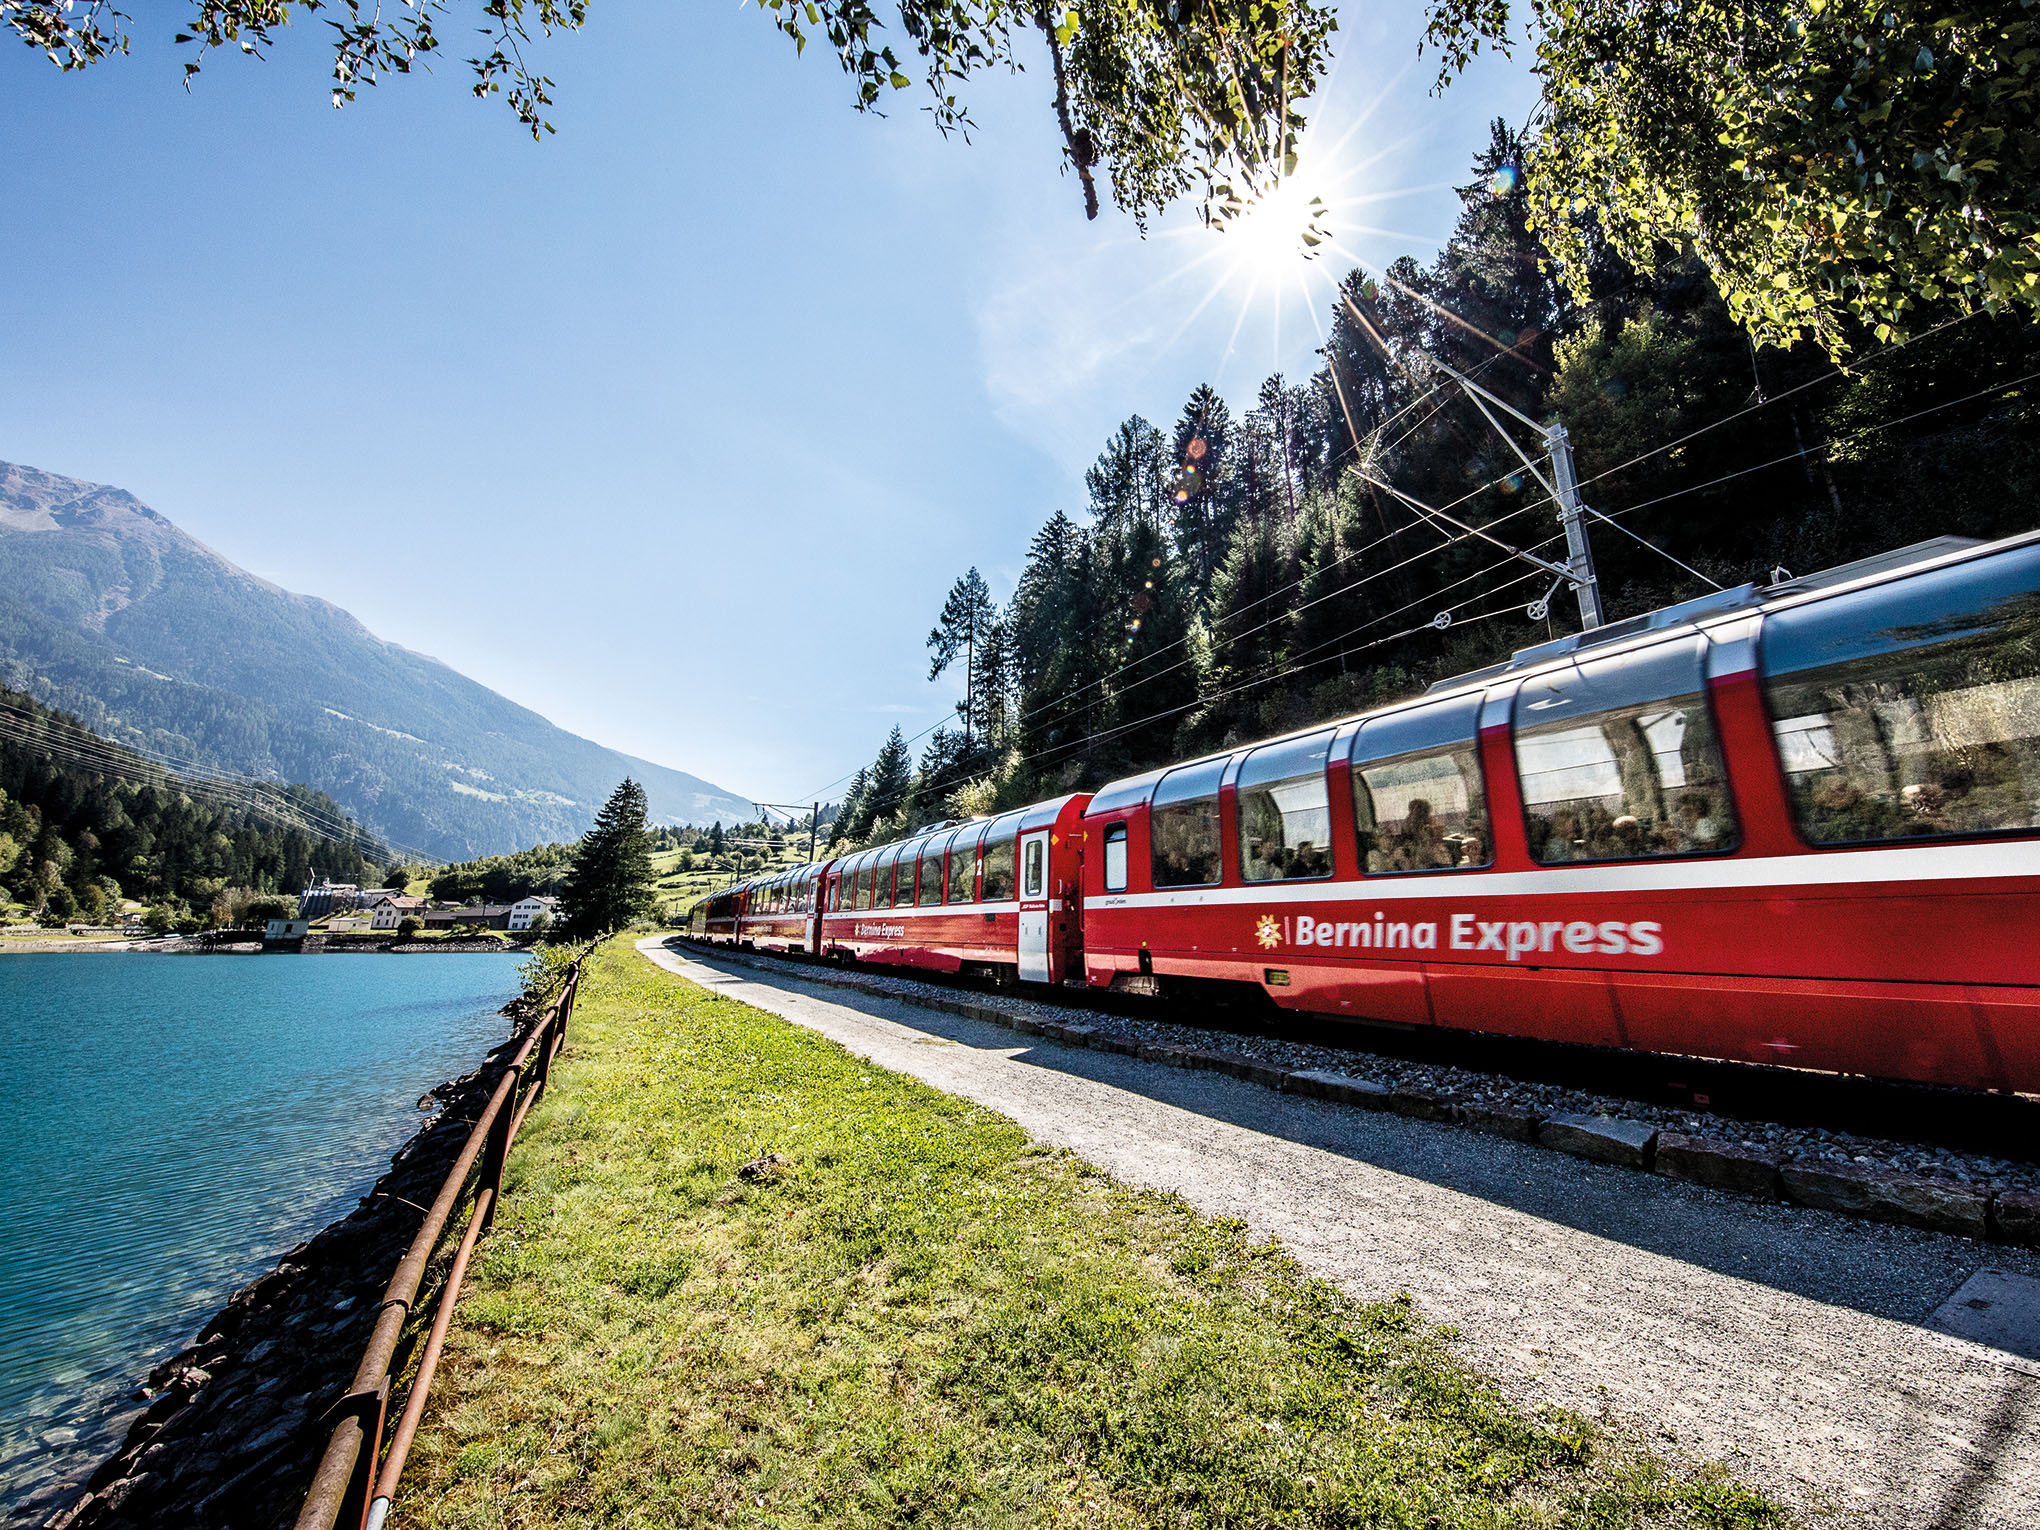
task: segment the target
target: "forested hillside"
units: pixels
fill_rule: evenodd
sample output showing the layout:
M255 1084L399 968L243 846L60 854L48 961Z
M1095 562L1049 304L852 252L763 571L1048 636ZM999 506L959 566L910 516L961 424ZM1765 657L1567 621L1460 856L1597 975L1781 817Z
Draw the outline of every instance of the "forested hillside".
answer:
M1465 189L1456 233L1428 267L1404 258L1378 277L1349 272L1327 314L1321 368L1307 379L1269 378L1242 408L1201 387L1161 426L1135 415L1114 433L1087 476L1088 503L1048 515L1009 602L999 606L974 568L951 591L929 640L936 672L953 665L969 691L957 725L933 732L916 756L898 728L855 780L837 827L840 843L888 837L933 819L1095 786L1133 770L1368 707L1578 626L1577 604L1561 589L1541 620L1527 614L1552 581L1480 537L1424 517L1370 478L1521 547L1564 561L1554 502L1436 362L1445 361L1528 415L1569 428L1586 503L1613 522L1589 522L1610 620L1784 569L1801 573L1939 534L1997 536L2040 524L2040 328L2023 316L1923 314L1902 346L1854 333L1842 367L1818 347L1759 348L1736 326L1700 262L1667 247L1648 271L1599 253L1586 300L1568 298L1528 226L1522 144L1499 122ZM1516 439L1538 457L1536 433L1516 426Z
M691 775L624 755L576 736L432 659L379 639L342 609L259 580L187 535L128 492L0 463L0 681L74 713L97 732L153 752L271 779L310 782L384 837L434 857L455 858L579 835L616 782L628 775L645 784L655 819L700 823L750 814L750 803ZM504 640L544 642L543 624L509 618Z
M297 893L315 870L337 881L371 882L389 856L326 796L302 787L266 788L259 794L171 776L134 753L93 736L78 720L43 707L25 695L0 688L0 893L53 923L78 918L94 923L114 916L123 897L149 904L160 926L180 926L236 907L238 893Z

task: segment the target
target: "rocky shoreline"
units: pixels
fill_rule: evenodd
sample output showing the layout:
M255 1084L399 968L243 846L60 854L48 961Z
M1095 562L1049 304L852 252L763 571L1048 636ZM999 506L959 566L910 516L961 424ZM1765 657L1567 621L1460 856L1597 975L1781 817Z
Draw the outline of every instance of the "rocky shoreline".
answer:
M38 1521L48 1530L132 1530L174 1524L197 1530L240 1530L292 1524L331 1429L328 1411L344 1395L376 1319L380 1296L522 1037L534 1018L519 999L506 1008L513 1030L476 1071L436 1086L418 1102L433 1116L393 1155L392 1166L350 1214L284 1255L274 1269L234 1293L189 1347L152 1370L133 1398L141 1406L119 1450L88 1476L38 1495L55 1508Z

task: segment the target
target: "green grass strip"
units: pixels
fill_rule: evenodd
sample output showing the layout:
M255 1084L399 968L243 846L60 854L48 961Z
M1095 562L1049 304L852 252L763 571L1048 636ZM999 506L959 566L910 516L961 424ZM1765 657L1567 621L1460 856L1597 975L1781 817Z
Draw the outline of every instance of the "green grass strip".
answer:
M398 1506L397 1524L435 1526L1140 1526L1199 1527L1778 1526L1778 1509L1717 1472L1686 1472L1571 1413L1520 1410L1462 1363L1405 1298L1363 1305L1309 1275L1283 1250L1161 1194L1127 1190L1079 1159L1035 1145L1007 1118L870 1065L795 1026L657 971L619 940L592 957L568 1050L514 1154L506 1205L482 1248ZM752 1180L737 1170L773 1152L787 1161Z

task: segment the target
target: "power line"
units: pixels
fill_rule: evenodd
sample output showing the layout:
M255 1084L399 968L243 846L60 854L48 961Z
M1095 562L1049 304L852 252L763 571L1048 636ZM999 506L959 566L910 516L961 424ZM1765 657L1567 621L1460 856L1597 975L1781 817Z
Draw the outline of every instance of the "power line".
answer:
M1813 450L1829 456L1839 446L1887 429L1908 423L1934 413L2014 388L2040 378L2040 371L2033 371L2008 381L2001 381L1957 398L1944 401L1896 418L1860 428L1815 446ZM1796 449L1773 459L1726 473L1698 484L1690 485L1609 513L1601 518L1612 522L1613 517L1632 513L1754 473L1794 461L1804 454Z
M1213 693L1051 747L1029 758L1036 764L1190 710L1292 674L1300 662L1348 642L1351 638L1416 606L1430 604L1442 590L1362 622L1295 654L1286 654L1264 666L1258 674ZM1374 640L1348 652L1353 656L1428 630L1441 630L1436 615L1418 624ZM1533 570L1470 596L1439 614L1447 615L1484 597L1542 576ZM973 778L970 772L958 771L921 786L922 791L938 791ZM1446 587L1448 591L1508 566L1512 559L1502 559ZM1447 625L1462 626L1506 614L1507 607L1472 618L1454 619ZM1548 546L1561 538L1552 537L1537 546Z
M1760 399L1729 415L1698 428L1580 481L1576 487L1581 488L1677 448L1772 404L1782 401L1837 376L1846 375L1847 368L1836 367L1783 391ZM1744 469L1610 514L1587 507L1588 514L1639 542L1696 579L1717 588L1715 581L1669 552L1617 523L1613 516L1625 514L1780 463L1802 454L1796 452L1756 467ZM1183 644L1188 639L1179 639L1166 646L1128 661L1106 675L1089 680L1035 705L1021 714L1017 721L1023 723L1092 689L1104 686ZM1854 364L1860 367L1869 365L1913 344L1939 334L1974 317L1974 310L1904 339L1887 344ZM1450 385L1453 379L1448 375L1407 403L1373 429L1372 433L1377 439L1389 427ZM2029 378L2014 380L1947 403L1858 431L1843 439L1852 439L1876 430L1908 422L1940 408L1950 407L1999 389L2015 386ZM1222 622L1234 621L1302 586L1306 580L1300 577L1238 610L1224 615ZM1446 397L1387 446L1378 448L1381 453L1392 452L1447 406ZM1404 560L1379 573L1392 572L1433 553L1439 552L1481 533L1474 531L1447 538L1436 547ZM1444 509L1455 509L1516 475L1513 470L1495 477L1460 496ZM1344 555L1326 568L1338 567L1396 537L1401 532L1391 532ZM1488 523L1484 530L1552 501L1546 496L1541 496ZM1288 612L1228 637L1230 641L1240 641L1288 618ZM1186 657L1161 669L1150 672L1135 683L1146 684L1180 668L1190 660ZM1511 352L1498 350L1480 361L1466 375L1473 376ZM910 744L927 736L948 723L946 717L906 740ZM1373 574L1344 586L1321 599L1347 592L1379 574ZM854 771L837 778L821 790L825 792L851 779ZM1554 539L1547 539L1540 547L1549 546ZM1407 364L1397 361L1408 372ZM1353 433L1349 418L1348 433Z
M46 714L20 712L0 702L0 734L94 773L135 776L138 764L163 772L166 789L331 841L391 849L431 865L436 859L393 843L356 822L294 798L278 783L184 760L155 749L113 741Z

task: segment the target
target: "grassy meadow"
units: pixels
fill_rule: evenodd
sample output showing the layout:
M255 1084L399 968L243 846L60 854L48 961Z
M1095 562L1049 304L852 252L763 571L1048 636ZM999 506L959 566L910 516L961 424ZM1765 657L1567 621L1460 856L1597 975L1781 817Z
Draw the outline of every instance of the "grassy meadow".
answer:
M618 939L592 957L568 1048L514 1153L506 1204L481 1249L395 1515L402 1526L1167 1526L1172 1527L1783 1526L1779 1510L1725 1477L1687 1474L1570 1413L1521 1411L1453 1357L1448 1336L1398 1298L1361 1303L1308 1276L1285 1252L1169 1197L1126 1189L1076 1158L1035 1144L1008 1119L860 1061L824 1039L654 968Z

